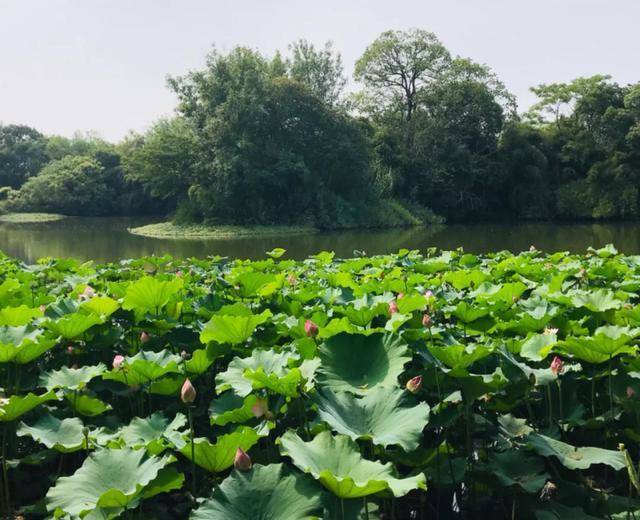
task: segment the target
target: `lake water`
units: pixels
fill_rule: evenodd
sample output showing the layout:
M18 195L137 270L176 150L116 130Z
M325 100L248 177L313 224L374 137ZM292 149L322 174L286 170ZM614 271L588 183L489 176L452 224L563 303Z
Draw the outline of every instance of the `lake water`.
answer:
M287 258L302 258L322 250L332 250L342 257L352 256L355 249L371 254L394 252L401 248L420 249L435 246L445 249L463 247L465 251L477 253L506 249L517 252L527 249L532 245L547 251L568 250L574 252L583 252L590 246L599 247L612 242L620 251L630 254L640 254L640 223L575 224L537 223L493 223L459 224L422 228L333 232L304 235L294 235L208 240L169 240L146 238L127 233L127 228L148 223L154 220L135 218L69 218L61 221L33 224L16 224L0 223L0 250L31 263L44 256L69 257L85 260L108 261L142 256L170 254L176 257L219 255L244 258L262 258L265 252L277 247L287 248Z

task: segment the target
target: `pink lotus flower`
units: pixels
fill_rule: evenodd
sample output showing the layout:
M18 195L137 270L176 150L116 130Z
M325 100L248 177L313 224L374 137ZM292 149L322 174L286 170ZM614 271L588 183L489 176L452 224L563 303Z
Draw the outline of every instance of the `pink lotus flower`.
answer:
M423 316L422 321L422 325L425 327L430 327L432 321L430 315L425 313Z
M392 300L389 304L388 309L389 307L389 314L392 314L390 315L397 313L399 310L397 303L395 300Z
M41 313L45 313L46 309L46 306L45 305L41 305L39 306L39 310Z
M431 290L427 290L424 295L426 299L432 299L434 296L433 292Z
M146 343L150 341L151 337L152 336L145 331L143 331L140 335L140 339L141 343Z
M253 415L257 418L259 418L266 414L268 410L268 404L266 400L262 398L258 398L251 408Z
M67 353L71 355L72 354L73 354L75 349L74 348L73 346L69 345L66 349Z
M125 360L124 356L120 355L116 355L113 360L112 365L114 370L120 370L125 361Z
M399 300L403 298L404 298L405 294L403 292L399 292L397 295L397 300Z
M87 300L93 297L96 293L94 289L91 286L87 285L83 291L83 292L78 295L78 299L81 300Z
M550 365L551 372L556 376L557 376L563 373L564 369L564 364L562 360L557 356L555 356L552 361Z
M406 389L410 392L414 394L418 392L421 389L422 385L422 376L416 376L406 382Z
M626 390L627 397L630 399L634 397L635 395L635 390L630 386L628 386Z
M252 463L251 459L247 453L243 451L240 447L238 447L234 459L234 466L236 470L243 471L247 471L251 469Z
M194 387L188 378L184 380L180 395L182 402L186 404L190 404L194 402L196 398L196 391Z
M315 338L317 335L319 331L318 327L312 320L308 319L305 321L304 328L305 332L308 338Z

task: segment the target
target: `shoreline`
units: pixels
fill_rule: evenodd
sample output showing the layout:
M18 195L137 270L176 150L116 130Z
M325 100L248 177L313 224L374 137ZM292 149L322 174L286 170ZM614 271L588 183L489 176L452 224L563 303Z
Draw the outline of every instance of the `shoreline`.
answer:
M53 213L35 212L31 213L27 212L23 213L19 212L7 213L0 216L0 222L5 223L20 224L37 223L41 223L59 221L67 218L67 216L65 215Z

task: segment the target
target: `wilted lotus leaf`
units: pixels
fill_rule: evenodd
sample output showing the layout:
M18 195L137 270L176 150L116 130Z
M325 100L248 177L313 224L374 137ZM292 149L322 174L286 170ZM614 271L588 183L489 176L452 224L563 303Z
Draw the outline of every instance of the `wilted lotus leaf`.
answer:
M405 341L395 334L389 333L376 333L368 336L342 333L329 339L318 350L321 362L318 372L317 380L320 385L330 387L334 392L343 391L348 391L359 394L363 394L376 385L387 386L397 386L398 376L402 373L404 366L410 359Z
M235 471L216 488L211 498L205 501L191 515L191 520L272 520L279 519L300 520L320 516L322 509L321 496L323 491L309 476L291 472L282 464L272 464L267 466L256 465L248 472Z
M342 498L357 498L388 490L396 497L404 496L413 489L426 489L426 477L422 474L404 478L398 478L391 463L383 464L365 459L360 454L358 445L346 435L333 436L327 431L322 432L309 442L305 442L292 431L287 431L281 438L281 454L290 457L295 465L305 473L309 473L335 495Z
M363 397L359 398L348 392L333 393L328 387L320 391L315 401L318 406L318 413L321 419L326 421L336 432L350 436L353 440L360 438L371 439L374 444L385 446L399 445L406 451L415 450L419 445L423 429L427 424L429 413L429 406L425 403L416 404L406 392L398 388L375 387Z
M246 427L240 427L235 432L217 437L216 441L213 445L207 438L196 438L194 441L194 455L196 464L210 472L218 472L226 470L233 465L237 449L240 448L244 451L247 451L258 442L259 436L252 428ZM191 453L192 447L191 442L186 442L179 450L187 459L192 460Z
M127 508L136 506L143 495L147 486L152 486L160 471L172 461L172 457L148 457L144 450L135 450L124 448L115 450L109 449L101 449L90 455L73 475L59 478L54 486L49 489L46 498L46 506L48 511L61 516L64 512L74 518L83 517L95 509L101 509L103 516L95 518L112 518Z

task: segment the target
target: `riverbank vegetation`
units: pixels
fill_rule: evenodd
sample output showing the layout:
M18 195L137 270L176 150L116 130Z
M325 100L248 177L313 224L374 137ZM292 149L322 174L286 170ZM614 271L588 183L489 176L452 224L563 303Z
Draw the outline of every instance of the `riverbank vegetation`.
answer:
M237 47L224 54L214 49L208 56L204 68L168 80L179 101L173 117L155 122L145 134L132 134L119 143L109 144L94 136L46 137L30 127L0 126L0 181L3 208L12 211L46 211L72 215L169 214L177 224L309 226L322 229L401 226L438 221L434 213L451 221L498 218L529 219L635 219L640 217L640 85L618 85L605 74L531 88L539 99L527 112L517 110L516 100L489 67L453 54L430 31L386 31L367 47L354 66L355 87L346 92L347 78L339 55L330 44L320 48L302 40L292 44L286 54L265 55L253 49Z
M400 250L397 254L339 260L326 251L300 262L287 259L284 249L274 249L262 260L144 258L103 265L48 258L30 267L9 257L0 258L0 425L2 429L1 514L9 518L147 518L238 519L319 517L333 520L394 518L607 518L620 520L639 516L640 365L638 360L640 265L638 257L622 255L610 246L581 255L530 251L515 255L504 251L483 256L453 252Z

